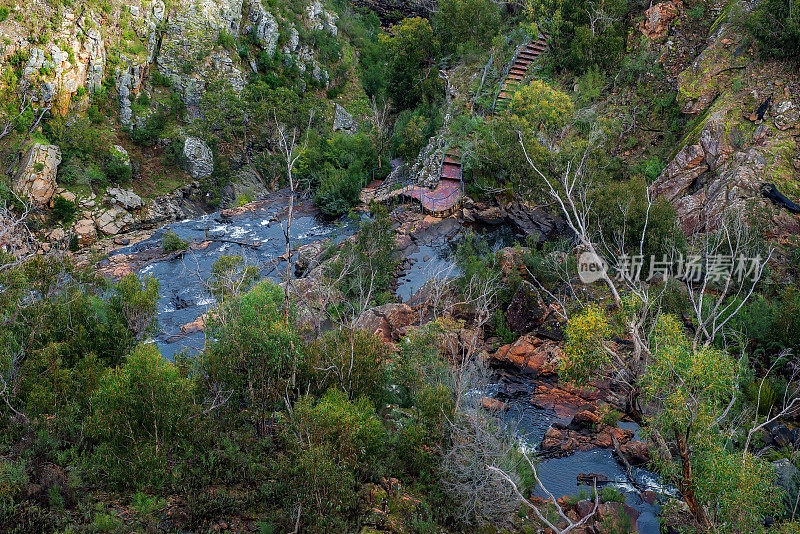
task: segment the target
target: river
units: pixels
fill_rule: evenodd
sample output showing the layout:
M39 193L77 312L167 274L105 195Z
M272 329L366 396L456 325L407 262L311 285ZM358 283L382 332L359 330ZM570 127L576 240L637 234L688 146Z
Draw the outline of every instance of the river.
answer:
M139 275L156 277L160 283L160 296L158 304L158 333L155 340L165 357L172 358L178 351L201 351L204 341L204 333L182 334L181 326L191 322L214 306L216 300L203 290L202 281L206 279L214 263L223 255L242 256L247 263L259 267L262 276L278 280L287 265L279 258L285 251L283 228L286 216L287 200L285 193L278 192L252 209L227 218L219 212L180 222L161 229L145 241L118 250L114 254L126 254L160 246L161 237L169 228L185 240L199 242L214 240L204 248L191 251L178 258L152 263L139 270ZM405 271L399 279L396 292L404 302L431 277L443 273L458 274L453 258L458 239L467 232L475 232L492 251L513 244L518 240L510 226L463 226L452 218L434 225L404 251ZM590 488L578 486L576 477L580 473L598 473L604 475L625 495L627 503L640 513L637 525L640 533L658 534L658 507L642 501L638 491L628 480L622 467L609 450L597 449L562 458L542 459L537 467L541 480L555 496L576 495ZM511 407L503 416L506 423L525 447L535 450L549 426L559 419L554 412L535 408L528 399L536 386L523 375L506 372L496 375L483 394L500 398ZM345 218L335 221L327 221L321 218L308 202L298 202L290 235L295 247L326 239L336 242L352 235L358 228L358 219ZM659 485L657 475L643 469L634 469L633 475L640 487L651 488L658 493L669 492Z

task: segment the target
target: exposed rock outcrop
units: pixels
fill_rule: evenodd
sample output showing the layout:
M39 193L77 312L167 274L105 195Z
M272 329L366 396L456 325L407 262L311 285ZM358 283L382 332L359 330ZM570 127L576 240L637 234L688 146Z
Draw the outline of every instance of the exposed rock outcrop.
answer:
M95 216L95 222L98 228L103 234L108 236L115 235L129 228L134 222L133 216L123 208L115 206L101 212Z
M195 137L188 137L185 141L183 149L187 170L194 180L200 180L207 177L212 174L214 168L212 151L204 141Z
M698 142L685 146L678 153L652 185L652 192L671 201L675 207L678 219L685 232L708 231L719 227L727 213L742 212L755 206L761 206L760 211L766 214L768 201L761 195L761 185L769 174L771 164L775 157L776 144L758 140L767 131L758 127L744 149L735 148L734 132L727 129L722 122L709 121L700 133ZM781 210L772 215L776 228L796 232L800 227L798 220L787 211ZM785 141L795 144L790 138Z
M348 134L352 134L357 133L357 123L353 116L349 113L340 105L337 102L334 106L335 112L333 126L333 131L341 131Z
M52 197L56 189L56 179L57 169L62 160L61 151L58 146L34 143L25 154L19 171L13 182L13 189L17 194L38 206L46 206Z
M244 76L237 66L238 58L232 58L227 50L217 44L221 31L234 36L238 34L241 21L242 0L200 0L181 5L179 9L170 12L166 20L166 30L161 37L156 65L162 76L168 78L173 86L181 95L190 117L197 117L201 96L207 84L215 80L222 80L235 90L240 91L244 86Z
M500 347L490 358L497 362L509 363L532 372L539 376L551 376L555 373L558 360L563 357L563 351L557 343L528 336L522 336L514 343Z
M364 311L356 320L355 327L377 335L386 342L390 343L398 340L402 333L402 329L409 326L413 319L413 311L407 304L397 303L390 303Z
M143 63L138 64L130 64L118 70L115 77L119 103L120 107L120 121L124 126L131 127L134 123L133 111L131 106L132 100L136 98L140 91L144 75L146 73L147 65ZM139 122L142 122L145 117L139 117Z
M92 244L97 240L97 231L95 225L95 221L86 213L82 218L78 219L73 226L72 230L77 240L77 243L81 248Z
M330 242L329 238L304 245L298 248L296 252L295 270L296 276L301 276L311 267L316 267L318 258L327 247Z
M108 187L106 192L111 201L128 210L141 208L144 204L144 200L136 194L133 191L115 187Z
M679 0L665 1L652 6L645 12L645 18L639 24L639 30L652 41L657 41L666 37L669 27L669 23L677 17L683 8L683 3Z
M279 26L277 20L269 11L265 10L260 0L250 0L249 5L249 15L247 23L244 29L248 33L252 33L255 38L263 49L272 57L276 49L279 37Z

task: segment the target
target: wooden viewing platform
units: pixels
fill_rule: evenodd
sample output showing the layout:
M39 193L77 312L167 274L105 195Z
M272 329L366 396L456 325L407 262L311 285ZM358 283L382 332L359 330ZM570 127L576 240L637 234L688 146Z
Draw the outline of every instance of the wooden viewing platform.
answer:
M462 171L459 152L455 149L445 150L440 170L439 182L435 188L429 188L415 184L412 178L404 176L386 180L380 183L372 182L362 192L361 199L365 202L372 200L380 203L399 198L403 198L418 202L424 212L439 217L447 217L460 207L462 198Z

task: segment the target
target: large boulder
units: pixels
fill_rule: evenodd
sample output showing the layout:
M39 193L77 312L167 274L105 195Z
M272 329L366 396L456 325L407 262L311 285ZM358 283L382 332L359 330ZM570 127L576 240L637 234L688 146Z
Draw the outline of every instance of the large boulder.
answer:
M403 330L411 324L413 320L413 311L407 304L397 303L389 303L384 305L369 309L360 314L355 323L355 328L367 331L375 334L385 341L390 343L399 339Z
M788 130L800 125L800 107L791 100L788 99L774 102L771 112L775 126L780 130Z
M547 316L548 310L543 301L538 289L529 282L523 281L512 298L507 310L506 315L509 326L516 332L520 334L527 334L543 323Z
M34 143L26 153L19 171L13 183L13 188L16 193L39 207L46 206L52 197L56 189L56 180L57 168L62 159L61 152L58 146Z
M532 372L538 375L551 375L555 373L557 362L563 355L562 349L554 342L546 341L528 336L522 336L514 343L500 347L491 357L494 361L512 364Z
M352 114L346 111L347 110L336 102L335 109L333 127L333 132L340 131L347 134L352 134L357 133L357 123Z
M137 209L145 205L141 197L140 197L131 190L113 187L108 187L106 193L113 202L126 209Z
M639 30L652 41L657 41L663 39L667 35L669 27L669 23L679 15L683 8L683 3L679 0L665 1L652 6L645 13L645 18L639 24Z
M90 245L96 242L97 238L97 232L94 220L86 215L76 221L73 227L73 232L77 240L78 246L82 247Z
M498 225L504 222L507 216L506 212L501 208L497 206L493 206L474 212L473 217L489 225Z
M508 218L520 232L530 239L541 242L542 241L555 239L569 234L568 228L563 219L552 215L540 208L534 208L522 202L513 202L508 204L505 208Z
M212 151L204 141L196 137L188 137L185 141L183 151L186 163L187 170L195 180L203 179L212 174L214 168Z
M134 223L134 219L130 213L121 207L115 206L107 210L101 212L95 216L95 222L98 229L104 234L108 236L113 236L127 229L130 225Z
M295 272L297 276L302 276L322 253L326 248L330 242L329 238L304 245L298 248L295 263Z

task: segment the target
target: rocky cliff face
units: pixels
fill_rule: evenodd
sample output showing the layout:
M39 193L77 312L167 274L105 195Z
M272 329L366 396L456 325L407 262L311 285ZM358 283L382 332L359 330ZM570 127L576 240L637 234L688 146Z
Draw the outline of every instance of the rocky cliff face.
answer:
M320 0L304 0L295 5L257 0L177 0L166 5L163 0L122 2L114 0L101 5L92 2L70 5L36 1L16 6L0 26L0 83L13 83L17 92L37 110L49 106L52 112L68 118L88 112L90 93L103 91L118 103L119 115L105 119L132 130L143 128L160 107L171 105L171 94L177 93L186 107L185 121L197 118L204 91L215 81L241 92L250 69L256 70L252 51L242 52L235 47L237 41L253 43L272 59L281 51L283 61L309 74L324 86L329 76L315 49L302 39L300 30L338 35L337 16L326 9ZM58 146L31 142L24 146L13 180L14 190L40 208L52 207L54 195L76 203L77 211L74 222L65 232L77 236L79 245L88 245L100 237L182 218L193 212L186 200L197 192L197 183L150 201L119 202L118 195L77 194L60 188L56 180L63 153ZM205 178L213 172L213 156L205 141L177 129L170 137L183 142L182 161L193 181ZM245 175L245 186L232 185L233 191L261 192L248 174L238 169L233 176ZM111 152L130 169L134 167L124 148L118 145ZM124 195L129 201L135 194L130 190Z
M686 232L704 231L717 228L727 213L750 209L766 218L776 232L797 232L800 228L798 217L773 204L761 194L762 184L772 183L793 201L800 200L800 160L797 143L800 132L800 79L789 65L759 61L751 42L746 39L744 30L734 21L729 22L723 13L697 56L685 64L674 78L682 111L695 117L694 127L688 132L672 159L652 186L653 192L670 200L675 207L680 222ZM660 44L661 58L667 70L681 65L673 44L680 36L671 36L666 43ZM666 9L663 3L653 7L658 14L672 13L676 2ZM665 33L664 28L646 27L649 20L641 28L644 33Z
M81 97L87 93L100 89L106 76L112 76L118 93L123 125L137 124L137 116L130 103L141 93L144 78L154 67L179 92L190 113L196 110L205 87L212 81L222 80L238 91L243 87L246 75L237 52L224 37L250 34L269 55L275 54L282 32L288 36L282 48L286 61L294 61L302 73L309 68L318 81L327 81L328 74L317 58L314 49L300 42L298 26L337 34L336 15L326 10L320 0L310 0L300 15L265 6L260 0L180 0L167 7L162 0L143 2L135 1L129 3L113 2L101 9L95 9L91 3L81 7L67 7L38 2L17 8L18 16L9 17L0 24L0 34L7 44L2 47L0 58L4 62L16 54L24 59L23 76L17 82L20 88L37 103L50 104L63 115L85 103Z

